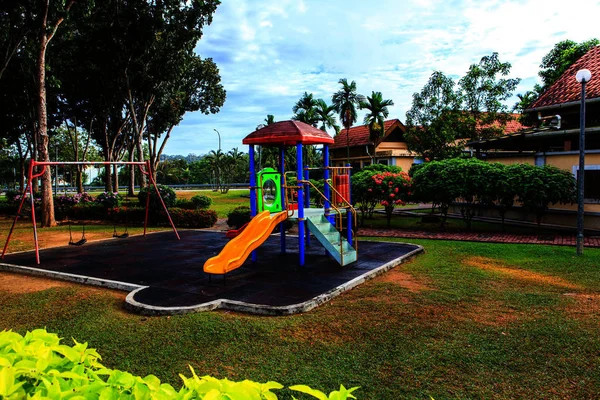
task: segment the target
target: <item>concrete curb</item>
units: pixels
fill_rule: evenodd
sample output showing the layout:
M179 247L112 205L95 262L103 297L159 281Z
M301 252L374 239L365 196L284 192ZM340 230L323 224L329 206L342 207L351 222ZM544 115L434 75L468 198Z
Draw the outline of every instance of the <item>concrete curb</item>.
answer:
M102 279L88 276L45 270L31 267L12 265L13 264L0 263L0 270L5 271L60 280L89 285L130 292L130 291L142 288L142 286L125 282Z

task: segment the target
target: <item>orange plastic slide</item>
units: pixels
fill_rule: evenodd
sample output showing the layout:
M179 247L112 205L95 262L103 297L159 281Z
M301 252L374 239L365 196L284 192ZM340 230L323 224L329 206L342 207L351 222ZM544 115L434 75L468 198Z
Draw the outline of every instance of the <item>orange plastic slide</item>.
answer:
M259 247L268 237L271 233L276 225L287 219L287 211L285 211L271 215L269 211L264 211L255 216L241 234L229 241L218 255L207 260L204 265L204 272L212 274L224 274L240 267L244 262L252 251Z

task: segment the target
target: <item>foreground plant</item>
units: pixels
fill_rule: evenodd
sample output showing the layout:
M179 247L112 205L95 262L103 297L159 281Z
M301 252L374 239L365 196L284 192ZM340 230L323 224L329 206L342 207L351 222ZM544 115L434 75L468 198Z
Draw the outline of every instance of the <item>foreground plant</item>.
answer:
M259 383L248 380L237 382L205 376L199 377L191 367L192 378L179 374L184 384L178 391L169 384L163 383L154 375L149 375L143 378L124 371L107 368L100 363L101 357L94 349L90 349L87 344L75 341L73 346L62 345L58 336L43 329L37 329L22 336L12 331L0 331L0 400L14 400L27 398L40 399L133 399L137 400L152 399L257 400L278 400L277 395L271 391L282 389L282 385L276 382ZM291 386L290 389L308 394L319 399L342 400L355 398L351 393L358 388L346 389L343 386L329 395L304 385Z

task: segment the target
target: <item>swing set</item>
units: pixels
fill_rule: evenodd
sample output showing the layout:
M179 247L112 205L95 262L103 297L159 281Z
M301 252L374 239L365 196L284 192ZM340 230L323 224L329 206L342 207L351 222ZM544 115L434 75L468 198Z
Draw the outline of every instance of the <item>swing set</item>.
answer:
M40 265L39 247L32 181L44 174L48 166L79 165L87 166L106 165L135 165L139 167L140 172L148 177L152 186L153 186L165 212L171 226L178 240L180 240L180 237L169 213L152 174L151 175L150 161L141 162L123 161L101 162L43 162L30 160L29 164L27 182L15 217L5 243L1 258L4 259L15 225L20 216L27 194L29 194L31 209L31 218L32 222L36 256L36 263ZM69 245L80 246L86 243L85 232L85 225L83 226L82 237L79 241L74 241L72 237L71 228L69 223L69 234L70 236ZM143 235L146 235L149 214L150 196L147 196L145 214ZM115 225L113 231L113 237L118 238L126 238L129 236L127 226L123 234L118 234ZM41 167L40 172L34 173L35 167Z

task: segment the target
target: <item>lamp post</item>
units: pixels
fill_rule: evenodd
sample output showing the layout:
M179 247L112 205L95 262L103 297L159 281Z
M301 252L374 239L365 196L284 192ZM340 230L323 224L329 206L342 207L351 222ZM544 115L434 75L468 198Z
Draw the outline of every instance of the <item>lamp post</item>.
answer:
M221 139L219 131L217 129L213 129L218 135L218 142L219 140L218 144L219 142L218 150L221 150Z
M587 69L581 69L576 74L576 78L577 82L581 83L581 95L580 118L579 154L579 166L577 178L578 192L577 227L576 249L577 255L583 255L584 239L584 186L585 164L585 89L586 83L590 81L591 77L591 72Z

